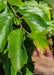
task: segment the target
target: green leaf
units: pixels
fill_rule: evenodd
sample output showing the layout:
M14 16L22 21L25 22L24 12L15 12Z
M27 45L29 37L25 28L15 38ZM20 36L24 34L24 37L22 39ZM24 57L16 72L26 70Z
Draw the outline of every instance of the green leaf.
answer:
M31 38L32 38L34 42L36 47L40 49L44 54L45 52L44 48L46 48L46 50L49 45L49 41L47 40L46 33L47 35L48 31L39 32L33 31L35 32L31 33Z
M7 40L7 38L12 28L13 15L12 13L7 13L9 12L7 7L4 12L0 14L0 52L2 52L6 44Z
M41 4L41 3L39 4L36 1L27 1L23 3L23 7L20 7L18 8L18 12L23 15L25 14L37 14L40 15L41 17L43 17L47 15L45 11L51 9L47 6L47 4L44 3ZM45 7L43 8L43 6ZM45 5L45 6L44 5Z
M9 4L13 6L22 6L23 5L22 0L8 0Z
M9 56L11 59L11 61L12 65L16 72L17 73L24 65L25 63L26 65L28 57L26 51L26 50L23 44L23 42L25 39L24 33L25 34L23 30L19 29L16 30L12 31L9 36L8 39L8 44Z
M43 19L48 20L49 20L48 15L46 11L50 10L51 8L47 6L49 5L45 4L47 3L41 2L39 4L35 1L27 1L23 3L23 7L19 7L17 10L20 14L24 15L25 14L36 14L42 17Z
M35 14L25 14L22 18L24 19L26 23L30 26L32 32L33 31L40 31L40 32L44 30L48 30L48 26L45 20L44 20L39 16Z
M4 9L6 6L6 0L0 0L0 11Z
M32 73L27 67L26 75L32 75Z
M43 15L46 15L46 11L51 9L47 4L41 1L40 0L39 4L35 1L27 1L23 3L23 7L20 7L18 11L22 14L23 14L27 13L25 14L30 13L30 14L32 13L35 14L33 13L38 14L43 17ZM21 11L22 9L22 13Z

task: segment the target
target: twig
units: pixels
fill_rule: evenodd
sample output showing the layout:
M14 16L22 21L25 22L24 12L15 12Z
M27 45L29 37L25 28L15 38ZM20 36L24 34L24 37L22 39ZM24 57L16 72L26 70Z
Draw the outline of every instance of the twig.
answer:
M8 2L8 1L9 0L6 0L6 6Z
M22 29L28 34L30 33L26 31L22 26L21 22L21 18L17 15L15 10L14 10L12 6L10 6L12 10L19 20L21 29Z

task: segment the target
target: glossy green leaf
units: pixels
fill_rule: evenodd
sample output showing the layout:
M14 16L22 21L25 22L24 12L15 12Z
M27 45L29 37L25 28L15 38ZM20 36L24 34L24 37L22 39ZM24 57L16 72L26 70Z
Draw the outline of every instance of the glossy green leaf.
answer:
M22 6L23 5L22 0L8 0L9 4L13 6Z
M38 32L34 31L36 32L31 33L31 36L34 42L36 47L40 49L42 52L43 50L43 54L45 52L44 49L44 48L48 49L47 48L49 45L49 41L47 39L46 35L48 32L49 31Z
M12 28L13 15L12 13L7 13L10 11L6 10L9 8L6 8L4 12L0 14L0 52L2 52L6 44L7 40L7 38Z
M32 73L27 67L26 75L32 75Z
M16 30L12 31L9 36L8 39L8 44L9 56L11 59L11 61L12 65L16 72L16 74L18 70L19 71L24 65L25 64L27 63L27 58L28 58L25 47L24 48L23 42L25 39L24 33L25 34L23 30L19 29Z
M41 16L41 17L45 14L42 10L37 7L30 7L26 6L28 7L20 7L18 8L18 12L23 15L26 14L37 14Z
M48 28L48 26L45 20L44 20L39 16L35 14L25 14L23 17L23 18L25 21L30 27L32 31L41 31L49 29Z
M42 4L40 1L39 5L36 1L27 1L23 3L23 7L19 7L18 10L18 12L22 14L22 15L27 14L37 14L41 16L42 17L44 17L44 14L46 17L46 14L47 16L46 11L50 9L51 8L47 6L47 4L42 2Z
M6 0L0 0L0 11L4 9L6 6Z

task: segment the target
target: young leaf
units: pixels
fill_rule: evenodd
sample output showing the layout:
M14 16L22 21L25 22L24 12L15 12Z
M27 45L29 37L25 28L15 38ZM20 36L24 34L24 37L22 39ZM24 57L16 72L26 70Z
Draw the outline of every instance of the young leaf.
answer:
M22 0L8 0L9 4L13 6L22 6L23 2L22 4Z
M8 39L8 43L9 57L11 58L11 62L13 67L14 68L16 73L24 66L24 64L28 63L27 62L27 58L28 58L26 50L23 44L23 42L25 39L24 33L25 34L23 30L19 29L12 31L9 36Z
M43 49L47 49L49 45L49 41L48 41L46 36L47 32L48 31L38 32L34 31L36 32L31 33L31 36L34 42L36 47L39 49L44 53L45 53L45 50Z
M10 30L11 32L12 27L13 15L12 13L8 13L8 7L7 7L4 12L0 14L0 52L2 52L6 44L7 38L9 34Z
M4 9L6 6L6 0L0 0L0 11Z

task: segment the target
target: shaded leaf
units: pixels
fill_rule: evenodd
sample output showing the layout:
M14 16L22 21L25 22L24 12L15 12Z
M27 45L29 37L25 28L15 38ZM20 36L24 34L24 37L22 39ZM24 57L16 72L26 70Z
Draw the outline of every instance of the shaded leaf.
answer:
M11 67L10 61L7 54L6 54L4 55L3 56L3 67L5 74L6 75L10 75L11 69L10 71Z

